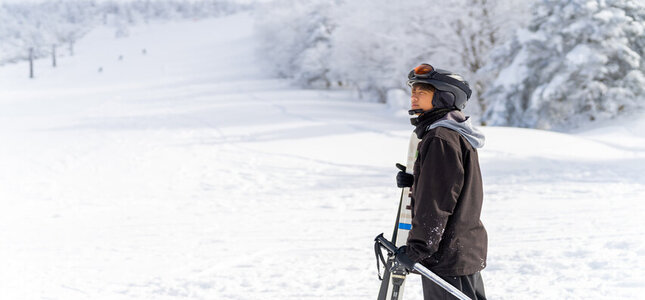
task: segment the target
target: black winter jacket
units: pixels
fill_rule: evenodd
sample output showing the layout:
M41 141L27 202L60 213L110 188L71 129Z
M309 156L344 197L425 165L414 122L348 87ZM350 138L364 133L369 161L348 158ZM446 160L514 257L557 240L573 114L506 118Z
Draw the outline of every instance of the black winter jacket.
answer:
M414 183L412 189L412 225L407 242L407 253L413 261L420 262L438 275L449 276L460 276L473 274L485 268L487 252L487 233L480 219L483 199L482 181L477 150L469 143L468 135L445 127L429 128L429 124L417 124L417 133L422 139L418 147L417 158L414 167ZM464 118L460 112L450 112L447 117L451 115Z

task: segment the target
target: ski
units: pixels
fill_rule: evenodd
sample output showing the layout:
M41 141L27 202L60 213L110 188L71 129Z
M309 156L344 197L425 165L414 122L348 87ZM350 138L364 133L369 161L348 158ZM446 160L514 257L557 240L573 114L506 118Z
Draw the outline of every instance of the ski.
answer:
M394 263L393 257L389 257L385 265L385 273L382 280L377 300L398 300L402 299L403 289L407 272L403 268ZM411 228L411 193L410 188L406 187L402 191L399 202L399 206L392 236L393 243L397 248L406 244L409 232ZM415 160L417 155L417 147L420 141L414 132L413 132L410 138L406 166L406 172L412 175Z

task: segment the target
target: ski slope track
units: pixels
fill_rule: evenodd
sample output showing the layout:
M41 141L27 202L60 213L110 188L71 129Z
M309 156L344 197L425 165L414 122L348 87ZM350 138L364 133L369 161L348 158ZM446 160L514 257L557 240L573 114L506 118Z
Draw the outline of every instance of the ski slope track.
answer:
M254 52L253 16L241 14L217 19L132 27L129 38L115 39L113 29L96 29L77 45L76 56L60 58L54 70L46 59L35 62L36 79L28 80L26 62L0 68L0 299L375 299L378 287L372 240L380 232L391 233L399 196L394 179L396 162L404 162L411 127L404 112L359 100L351 92L302 90L260 68L265 58ZM485 192L483 219L489 233L489 265L482 273L489 299L636 299L645 294L645 216L645 115L637 114L571 133L559 133L524 129L483 127L488 142L480 152ZM420 278L414 274L406 284L405 299L422 299Z

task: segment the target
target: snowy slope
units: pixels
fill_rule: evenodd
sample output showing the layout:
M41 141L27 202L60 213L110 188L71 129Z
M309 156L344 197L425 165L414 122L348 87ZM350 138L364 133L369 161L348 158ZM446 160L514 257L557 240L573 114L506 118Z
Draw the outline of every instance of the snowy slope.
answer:
M378 286L371 240L380 232L391 233L399 193L394 184L395 162L403 161L411 128L406 117L379 104L358 102L350 93L296 89L284 80L270 78L258 65L267 58L255 56L251 15L239 15L213 20L135 27L130 38L116 40L108 29L95 31L78 45L76 57L60 59L58 69L50 69L46 60L36 62L36 80L28 80L26 63L0 67L0 268L0 299L374 299ZM483 273L489 299L636 299L645 292L644 208L645 182L645 116L636 114L631 119L613 122L573 134L509 128L484 128L488 143L480 153L485 187L484 222L489 232L489 266ZM413 276L406 287L406 299L422 299L419 277Z

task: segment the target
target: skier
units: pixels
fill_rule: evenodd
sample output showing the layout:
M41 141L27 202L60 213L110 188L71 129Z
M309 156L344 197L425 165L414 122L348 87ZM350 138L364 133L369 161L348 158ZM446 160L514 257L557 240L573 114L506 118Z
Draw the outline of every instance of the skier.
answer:
M487 243L487 233L480 219L483 199L482 183L477 150L484 145L484 135L472 126L470 121L462 112L471 93L468 84L461 76L445 70L435 69L430 64L421 64L409 73L407 82L412 92L410 113L419 116L411 119L415 133L420 140L412 176L403 170L397 174L397 187L412 187L412 224L406 244L397 250L396 260L411 272L415 263L420 263L460 290L472 299L486 299L480 271L486 267ZM422 276L423 299L455 299L449 293L428 279Z

